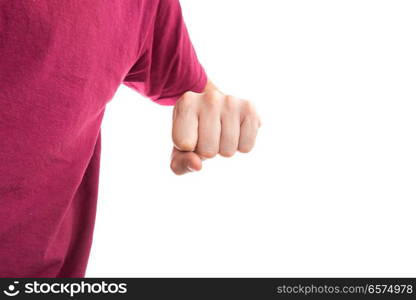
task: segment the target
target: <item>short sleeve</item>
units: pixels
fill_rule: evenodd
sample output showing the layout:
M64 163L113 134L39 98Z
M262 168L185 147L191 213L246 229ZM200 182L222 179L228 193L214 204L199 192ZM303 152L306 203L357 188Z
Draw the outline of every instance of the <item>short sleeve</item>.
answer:
M174 105L179 98L187 91L202 92L206 86L207 80L207 76L204 69L200 63L190 39L185 23L183 19L182 10L178 0L159 0L155 17L146 36L140 55L123 80L123 84L133 89L141 94L162 105Z

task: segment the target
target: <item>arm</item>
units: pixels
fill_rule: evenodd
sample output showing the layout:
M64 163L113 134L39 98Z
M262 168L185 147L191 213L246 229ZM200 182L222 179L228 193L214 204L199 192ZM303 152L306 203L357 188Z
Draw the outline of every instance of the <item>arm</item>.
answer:
M175 106L173 114L173 123L172 136L174 144L172 155L171 168L175 174L180 175L193 171L199 171L202 167L202 161L208 158L212 158L219 154L225 157L231 157L236 152L249 153L254 146L258 129L261 125L261 121L254 107L250 102L231 96L224 94L209 80L203 93L199 93L187 92L179 99Z

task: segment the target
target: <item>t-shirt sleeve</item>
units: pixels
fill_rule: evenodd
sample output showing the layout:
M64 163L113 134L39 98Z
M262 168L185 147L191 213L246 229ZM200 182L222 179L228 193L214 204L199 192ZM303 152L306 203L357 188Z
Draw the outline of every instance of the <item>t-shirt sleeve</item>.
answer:
M123 84L133 89L141 94L162 105L174 105L179 98L187 91L191 91L199 93L203 91L207 82L207 76L204 69L200 63L190 39L183 17L179 0L159 0L156 14L147 34L145 41L140 54L136 62L129 71L123 80Z

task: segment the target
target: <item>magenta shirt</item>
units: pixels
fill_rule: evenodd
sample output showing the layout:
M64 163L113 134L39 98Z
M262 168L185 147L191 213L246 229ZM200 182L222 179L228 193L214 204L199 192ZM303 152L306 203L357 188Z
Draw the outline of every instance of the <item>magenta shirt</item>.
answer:
M0 277L84 277L91 246L96 208L100 158L100 127L106 106L122 83L162 105L172 105L186 91L202 92L206 84L207 77L196 56L184 24L178 0L102 0L98 1L80 0L0 0Z

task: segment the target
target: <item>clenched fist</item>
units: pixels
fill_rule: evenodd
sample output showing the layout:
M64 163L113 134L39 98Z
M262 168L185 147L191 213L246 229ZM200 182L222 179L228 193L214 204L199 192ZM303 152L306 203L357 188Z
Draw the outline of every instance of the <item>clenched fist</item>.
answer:
M179 99L174 108L173 117L173 125L172 136L174 144L172 155L171 168L175 174L180 175L190 172L202 170L202 160L208 158L212 158L219 154L225 157L231 157L237 151L245 153L250 152L254 145L258 129L261 125L260 119L253 105L248 101L225 95L215 89L211 89L201 94L192 92L187 92Z

